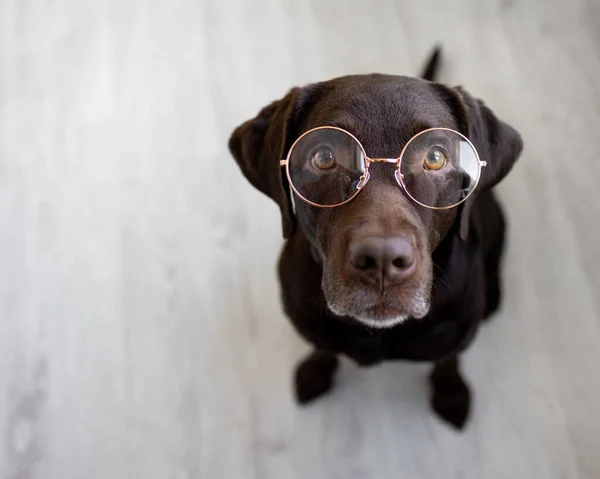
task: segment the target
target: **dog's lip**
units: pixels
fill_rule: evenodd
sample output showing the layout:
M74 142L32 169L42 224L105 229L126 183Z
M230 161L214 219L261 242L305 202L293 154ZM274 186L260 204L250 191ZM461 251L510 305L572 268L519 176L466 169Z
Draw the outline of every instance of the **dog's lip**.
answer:
M383 321L398 317L406 317L411 316L404 306L381 298L376 302L363 309L361 316L367 316L377 320L381 320Z
M382 318L389 317L397 316L401 315L401 311L396 307L390 305L386 303L378 303L371 306L366 310L370 313L372 313L377 316Z

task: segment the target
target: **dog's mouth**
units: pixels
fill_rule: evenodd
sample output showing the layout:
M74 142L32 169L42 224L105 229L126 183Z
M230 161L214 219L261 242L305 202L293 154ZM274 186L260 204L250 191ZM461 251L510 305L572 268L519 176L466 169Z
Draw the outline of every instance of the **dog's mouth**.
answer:
M367 315L376 318L380 318L384 321L394 318L399 317L403 317L407 315L407 313L398 308L386 303L387 302L383 302L374 305L366 309Z
M376 328L387 328L395 326L402 323L408 319L409 315L401 309L382 303L367 308L364 312L354 317L355 320L363 324Z
M371 314L379 316L386 317L400 315L400 311L396 308L389 305L385 303L380 303L372 306L367 309Z
M360 314L356 316L356 320L374 327L384 328L393 326L401 323L410 318L414 318L419 319L425 316L429 310L429 302L423 298L417 297L407 306L401 305L397 305L393 302L383 300L368 307Z
M335 292L324 288L328 306L331 311L339 317L348 318L352 320L374 328L389 328L400 324L411 318L420 319L428 314L430 307L428 288L423 287L410 291L405 291L399 298L387 294L381 295L362 290L348 291L347 295L339 291Z

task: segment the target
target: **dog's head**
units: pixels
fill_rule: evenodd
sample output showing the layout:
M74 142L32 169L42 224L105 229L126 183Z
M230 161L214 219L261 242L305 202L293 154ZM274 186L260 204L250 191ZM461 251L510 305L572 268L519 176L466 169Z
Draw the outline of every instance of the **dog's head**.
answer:
M344 77L291 90L286 96L262 109L257 116L238 127L230 138L229 147L245 176L254 186L274 200L281 210L284 237L288 238L295 234L298 226L311 244L314 256L323 266L322 286L329 308L339 317L350 317L375 327L389 327L409 317L422 318L429 312L433 277L432 253L449 232L456 232L464 239L468 236L469 212L477 194L494 186L508 173L522 149L521 137L513 128L499 120L482 102L473 98L460 87L454 88L416 78L380 75L365 75ZM352 201L334 208L319 208L294 198L295 214L287 178L279 165L295 140L304 132L320 126L339 127L353 134L371 157L395 158L412 136L424 130L438 127L454 129L470 139L487 165L483 170L476 192L464 203L453 209L435 210L422 207L407 197L394 178L394 164L378 164L370 170L370 180Z

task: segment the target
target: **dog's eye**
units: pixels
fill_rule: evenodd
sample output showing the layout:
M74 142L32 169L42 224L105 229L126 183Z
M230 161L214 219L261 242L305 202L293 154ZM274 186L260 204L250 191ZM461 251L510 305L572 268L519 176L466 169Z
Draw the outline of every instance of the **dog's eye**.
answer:
M426 156L424 162L424 168L431 170L439 170L443 168L447 163L447 159L446 155L442 150L438 148L434 148L429 151Z
M334 153L332 149L328 147L322 147L316 151L312 154L311 161L314 167L320 169L330 169L336 166L336 161Z

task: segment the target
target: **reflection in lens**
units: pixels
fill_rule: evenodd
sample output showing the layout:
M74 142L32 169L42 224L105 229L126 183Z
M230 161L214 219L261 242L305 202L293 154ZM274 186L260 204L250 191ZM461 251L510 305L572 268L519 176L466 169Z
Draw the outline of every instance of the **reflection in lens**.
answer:
M438 208L446 208L454 206L461 202L472 192L476 185L479 173L479 161L476 151L466 139L458 133L451 130L437 129L432 129L419 134L412 138L406 146L401 161L401 168L402 182L407 193L416 201L426 206ZM437 169L432 167L432 158L441 158L445 156L445 162L436 164Z
M288 165L291 182L296 191L305 199L313 203L324 206L332 206L345 202L358 193L360 180L365 170L365 158L360 144L350 135L338 129L326 127L314 130L301 137L293 146L288 161Z

